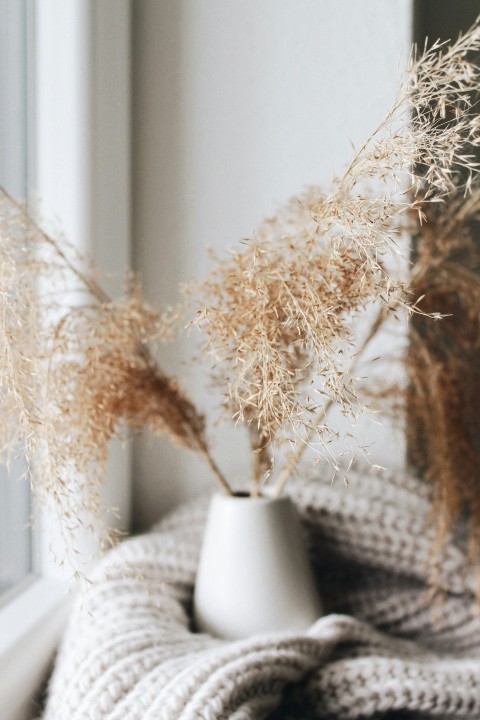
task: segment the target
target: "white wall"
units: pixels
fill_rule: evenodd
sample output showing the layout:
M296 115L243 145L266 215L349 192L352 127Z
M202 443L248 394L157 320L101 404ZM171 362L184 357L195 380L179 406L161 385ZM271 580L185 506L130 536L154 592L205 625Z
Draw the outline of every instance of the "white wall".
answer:
M400 62L409 52L411 29L411 0L242 0L135 0L133 7L133 147L134 197L133 201L135 262L148 298L157 307L177 299L177 282L207 273L206 245L223 248L250 234L255 224L284 200L310 183L328 184L333 174L340 171L351 155L350 139L356 144L367 136L384 114L393 96ZM198 492L209 480L208 472L195 460L189 460L160 440L146 437L136 443L134 474L136 523L142 528L186 495ZM212 430L218 458L230 478L241 480L249 468L240 433ZM402 461L403 448L388 430L381 443L380 459L394 465ZM170 370L178 369L180 361L189 358L189 344L164 349L159 360ZM209 395L193 369L189 388L203 407L207 407Z

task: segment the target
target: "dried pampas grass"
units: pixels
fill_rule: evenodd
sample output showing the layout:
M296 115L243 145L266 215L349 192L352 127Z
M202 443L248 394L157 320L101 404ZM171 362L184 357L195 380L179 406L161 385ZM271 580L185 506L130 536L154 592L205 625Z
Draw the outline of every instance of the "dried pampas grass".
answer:
M462 413L463 390L446 397L445 389L466 373L477 374L473 364L478 336L472 330L478 314L479 285L452 263L467 221L477 215L478 167L473 155L480 144L478 106L479 68L470 58L480 50L479 23L450 47L439 43L413 57L390 110L327 193L313 186L291 200L274 216L264 221L227 259L217 260L207 280L188 286L187 295L195 310L194 323L203 334L203 349L215 359L215 380L223 389L228 417L248 427L254 461L252 492L258 495L268 479L280 494L309 446L336 470L341 466L331 443L337 436L328 421L329 409L337 404L352 423L365 405L356 376L358 361L389 315L401 311L418 316L413 351L418 361L411 373L410 411L415 414L426 454L417 453L420 466L440 479L437 486L445 527L468 502L480 518L480 496L472 475L461 487L456 470L457 457L463 459L463 469L476 470L476 440ZM67 534L87 525L103 545L110 539L102 522L99 491L110 438L125 436L126 428L146 427L203 456L224 491L232 491L207 446L206 422L174 378L167 376L156 363L151 349L159 341L170 338L177 316L158 315L147 305L131 280L122 298L113 301L101 287L95 270L70 248L42 232L23 209L4 193L0 195L0 314L1 440L5 458L20 444L24 446L37 496L53 505ZM412 276L395 268L392 258L401 258L403 237L410 230L412 216L432 227L431 240L420 245ZM470 322L467 334L452 333L451 344L438 346L432 319L450 311L452 301ZM356 322L371 311L371 324L362 341L355 338ZM447 456L439 438L456 438L458 452ZM431 393L437 406L432 410L421 400ZM462 349L456 363L452 362L454 346ZM433 350L425 341L433 336ZM454 282L457 295L449 295Z
M407 391L407 430L412 462L433 485L435 501L435 520L438 531L438 544L442 544L457 519L464 514L470 519L470 553L477 563L480 548L480 249L478 240L480 228L480 187L469 198L457 197L452 203L432 207L427 211L428 221L417 233L415 242L416 254L412 271L412 288L424 297L420 305L427 314L433 307L445 315L441 323L433 323L421 315L413 318L410 346L406 363L409 380Z
M227 389L226 409L236 421L255 425L264 442L274 446L286 441L299 446L293 456L301 455L308 444L337 470L338 461L331 449L335 433L324 419L331 404L338 404L353 422L363 407L354 375L359 348L353 333L354 324L366 309L378 304L380 315L403 308L410 314L421 312L416 303L416 287L410 287L407 276L390 271L391 257L400 254L401 239L414 212L422 222L428 206L445 202L452 193L469 192L478 180L478 167L473 154L480 144L480 125L477 107L480 71L470 56L480 49L479 23L450 47L438 42L419 56L414 55L393 104L383 121L357 152L347 168L328 193L313 187L291 200L277 215L261 223L250 238L226 260L218 260L206 282L191 290L198 309L196 323L204 335L204 350L214 358L222 387ZM429 316L440 317L435 307L429 306Z
M205 437L205 420L181 389L177 380L166 375L155 362L149 347L171 335L175 314L158 315L143 301L137 286L129 279L123 297L112 301L98 283L94 269L67 244L55 241L38 227L19 204L4 192L0 196L0 373L2 388L0 437L3 457L6 464L19 447L23 448L36 499L52 508L58 517L66 540L65 547L74 553L76 532L89 532L95 536L97 545L104 547L114 539L103 518L100 491L108 453L108 443L114 437L124 438L128 428L149 427L155 434L166 434L175 444L200 453L227 491L228 485L212 457Z

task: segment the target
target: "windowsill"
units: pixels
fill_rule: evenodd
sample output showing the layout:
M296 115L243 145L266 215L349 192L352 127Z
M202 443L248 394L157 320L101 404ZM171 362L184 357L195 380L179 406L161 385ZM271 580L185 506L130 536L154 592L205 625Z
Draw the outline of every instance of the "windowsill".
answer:
M65 623L69 606L69 600L65 595L64 584L58 581L30 576L19 588L13 597L9 592L9 601L0 605L0 690L1 706L9 708L8 720L26 720L32 716L32 703L36 691L45 677L50 664L61 632Z

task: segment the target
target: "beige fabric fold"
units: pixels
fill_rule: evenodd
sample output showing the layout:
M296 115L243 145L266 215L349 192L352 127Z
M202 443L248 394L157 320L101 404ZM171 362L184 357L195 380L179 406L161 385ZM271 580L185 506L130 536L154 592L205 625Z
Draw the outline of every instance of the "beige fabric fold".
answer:
M183 506L159 523L149 534L129 539L107 555L97 569L93 585L78 598L57 658L43 720L251 720L263 718L321 718L404 717L469 718L480 718L480 621L473 602L473 573L467 567L463 544L459 538L450 540L438 568L439 590L434 597L428 590L433 532L428 523L431 507L427 486L409 475L391 477L361 470L352 472L349 487L320 478L308 483L294 483L289 490L301 514L327 614L304 634L268 634L232 643L192 632L190 615L192 592L208 497Z

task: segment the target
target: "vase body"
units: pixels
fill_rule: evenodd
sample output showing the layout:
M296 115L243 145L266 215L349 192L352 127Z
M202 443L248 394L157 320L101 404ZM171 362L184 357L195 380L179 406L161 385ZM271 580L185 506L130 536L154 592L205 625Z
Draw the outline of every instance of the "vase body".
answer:
M288 496L276 499L229 496L217 494L211 500L200 557L194 595L194 616L197 630L219 637L231 639L241 638L260 633L285 630L304 631L321 616L321 606L303 538L303 531L295 508Z

